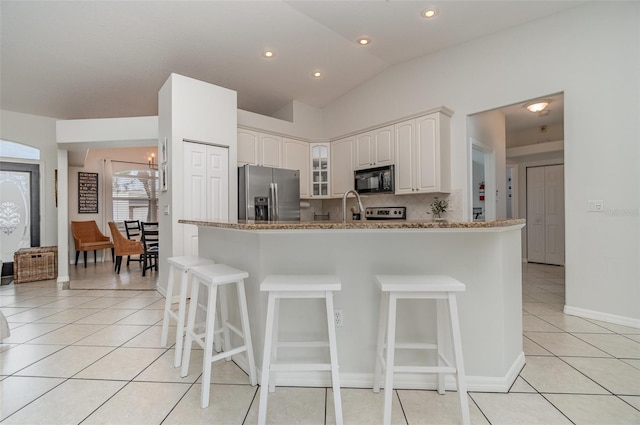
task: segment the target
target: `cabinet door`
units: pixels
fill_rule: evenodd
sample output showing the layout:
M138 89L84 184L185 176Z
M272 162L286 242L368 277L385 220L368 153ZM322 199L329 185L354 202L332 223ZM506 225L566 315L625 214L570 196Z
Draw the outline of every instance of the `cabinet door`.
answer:
M330 173L329 154L329 144L312 144L310 148L311 150L311 197L325 198L329 197L329 177Z
M342 140L331 142L331 162L332 166L331 179L331 197L342 197L346 191L354 188L354 138L347 138Z
M246 164L259 165L259 134L250 130L238 129L237 148L237 160L239 167Z
M281 168L282 164L282 139L281 137L264 134L260 136L261 158L259 165L270 167Z
M410 120L395 125L395 148L396 152L395 179L395 194L404 194L415 193L416 186L415 181L415 161L416 157L415 152L415 144L416 140L415 129L415 120Z
M433 192L439 190L439 175L440 171L438 143L438 118L437 114L427 115L416 119L416 156L417 160L416 167L416 187L419 192Z
M283 168L288 169L299 170L300 182L300 197L302 198L309 197L310 190L309 179L309 143L285 138L283 141L283 151L284 155L283 162Z
M368 168L372 167L374 163L373 146L373 135L370 131L356 136L355 140L356 150L356 159L355 168L358 169L364 168Z
M373 165L376 166L394 165L395 141L394 126L392 125L374 131L374 144L375 148L374 150Z

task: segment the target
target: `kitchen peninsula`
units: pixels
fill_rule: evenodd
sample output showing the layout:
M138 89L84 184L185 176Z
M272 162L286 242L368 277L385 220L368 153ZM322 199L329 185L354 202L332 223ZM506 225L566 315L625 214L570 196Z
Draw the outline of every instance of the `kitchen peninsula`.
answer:
M335 294L335 308L342 311L343 326L336 328L341 380L343 387L372 387L380 292L373 278L374 274L448 274L464 283L467 290L458 297L464 358L469 390L507 392L524 364L522 341L521 231L525 220L510 220L483 222L352 221L348 222L272 222L242 221L227 223L180 220L180 223L198 225L199 255L248 271L246 290L256 362L261 365L267 295L259 290L260 283L268 274L336 274L342 279L342 291ZM325 335L326 324L322 318L323 305L311 299L281 304L280 335L289 340L318 340ZM429 339L435 336L431 326L436 310L429 305L407 301L399 306L397 340L421 338ZM329 386L329 374L308 373L278 374L278 385ZM394 386L398 388L435 388L435 376L398 374ZM398 351L398 361L416 360ZM294 354L307 360L309 354L301 350ZM452 377L448 377L447 388L455 388ZM244 368L244 357L238 356L237 363Z

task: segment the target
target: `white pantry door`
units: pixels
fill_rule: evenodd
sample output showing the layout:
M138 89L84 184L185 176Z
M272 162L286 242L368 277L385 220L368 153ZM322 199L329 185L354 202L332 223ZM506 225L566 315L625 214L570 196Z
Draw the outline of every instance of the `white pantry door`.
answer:
M563 183L564 165L553 165L552 166L532 167L527 168L527 261L532 262L559 265L564 265L565 258L564 213L564 187Z
M184 142L184 168L185 172L184 187L184 219L207 221L228 221L228 190L229 186L228 175L229 168L228 159L228 148L210 145L188 142ZM197 227L192 225L184 225L184 249L183 255L198 255L198 234Z

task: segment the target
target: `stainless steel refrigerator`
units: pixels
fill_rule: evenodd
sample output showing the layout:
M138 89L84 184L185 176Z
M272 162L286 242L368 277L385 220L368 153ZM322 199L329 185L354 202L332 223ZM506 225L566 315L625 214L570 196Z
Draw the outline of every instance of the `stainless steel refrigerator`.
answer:
M239 191L238 202L238 218L248 220L285 221L300 221L300 206L299 171L250 165L246 165L238 168L238 187Z

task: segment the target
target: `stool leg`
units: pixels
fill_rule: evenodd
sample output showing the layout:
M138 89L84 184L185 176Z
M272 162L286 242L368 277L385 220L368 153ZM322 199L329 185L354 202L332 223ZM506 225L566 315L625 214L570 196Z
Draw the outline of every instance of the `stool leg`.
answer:
M207 309L205 330L203 366L202 386L201 397L201 407L204 408L208 407L209 403L209 398L211 375L213 351L213 339L215 327L217 296L217 285L212 285L207 289L209 289Z
M249 370L250 384L253 386L257 385L257 375L252 342L246 297L245 289L243 279L237 283L237 285L239 306L241 314L241 320L243 337L245 346L246 346L249 365Z
M231 350L230 334L229 330L228 323L229 318L228 313L227 296L226 285L219 286L220 295L219 299L220 307L220 313L221 318L220 323L223 331L224 341L224 345L223 349L227 351ZM230 357L226 357L225 360L230 361L233 359Z
M446 307L444 299L437 299L436 301L437 345L437 362L438 366L443 366L444 346L444 332L445 320L446 320L444 308ZM439 394L444 395L445 391L444 383L445 375L444 373L437 373L437 389Z
M170 265L166 295L162 328L161 339L161 346L166 348L168 337L168 333L171 307L173 290L174 282L174 271L175 267L172 265Z
M267 405L271 359L271 348L273 340L273 333L275 306L276 294L273 292L269 292L267 310L265 336L265 340L263 354L262 374L261 381L259 409L258 418L258 425L262 425L266 424Z
M186 330L184 347L183 348L183 356L180 376L185 378L188 374L193 338L194 333L195 335L195 323L198 304L199 280L195 279L192 286L191 296Z
M379 393L380 389L380 383L382 375L383 366L384 341L386 333L386 326L388 304L389 302L388 292L382 292L380 299L379 313L378 330L375 365L373 392Z
M449 293L448 301L451 320L451 326L453 337L454 352L456 365L457 388L461 406L462 419L462 423L466 425L470 423L470 416L466 385L466 377L464 369L459 321L457 308L456 297L454 293Z
M395 293L390 293L389 298L387 326L387 337L386 360L385 365L386 369L386 373L384 389L384 416L383 423L387 425L391 423L391 415L393 388L394 362L395 343L396 321L396 307L397 299Z
M276 296L274 303L274 316L273 335L271 347L271 363L277 363L278 346L279 324L279 319L280 299ZM275 392L277 376L277 372L271 373L270 379L269 392Z
M327 317L329 345L331 364L332 385L333 389L336 425L342 425L343 421L339 376L339 369L337 351L337 344L334 317L333 294L330 290L325 293Z
M188 286L191 279L191 275L188 270L184 270L181 277L181 284L179 296L179 305L177 313L178 319L177 318L176 341L174 367L178 367L181 365L181 361L183 349L185 323L186 303Z

